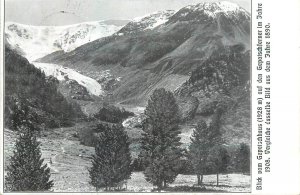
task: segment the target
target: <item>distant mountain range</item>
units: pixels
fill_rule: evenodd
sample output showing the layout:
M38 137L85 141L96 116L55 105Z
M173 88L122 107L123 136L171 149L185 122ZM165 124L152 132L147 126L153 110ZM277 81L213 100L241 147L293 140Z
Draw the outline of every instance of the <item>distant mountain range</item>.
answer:
M89 72L109 69L112 73L121 78L121 86L114 91L114 97L118 100L122 100L134 98L142 101L146 100L155 88L164 86L173 91L189 78L189 74L199 66L214 53L220 51L229 46L240 44L247 50L250 48L250 14L242 8L233 3L225 2L220 2L216 3L201 3L196 5L184 7L178 11L173 11L157 12L130 22L113 35L99 39L81 46L69 52L57 52L47 55L38 61L64 65L89 74Z

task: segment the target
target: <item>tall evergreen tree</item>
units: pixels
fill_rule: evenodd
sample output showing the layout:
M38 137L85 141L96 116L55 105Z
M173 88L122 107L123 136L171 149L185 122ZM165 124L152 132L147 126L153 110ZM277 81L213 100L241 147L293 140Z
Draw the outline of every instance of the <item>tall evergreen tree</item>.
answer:
M221 104L218 104L216 109L214 112L212 119L208 128L209 128L208 132L210 133L207 136L209 140L211 148L216 146L221 145L223 144L221 128L221 117L225 109L225 106Z
M210 147L209 152L207 159L207 163L211 170L217 174L217 187L219 183L219 173L224 172L227 168L229 161L229 157L228 153L226 149L223 145L224 144L224 140L222 138L222 133L220 128L221 126L221 117L227 106L219 102L212 118L212 120L209 127L209 132L208 139L210 143Z
M205 174L207 167L207 156L208 156L211 145L211 143L209 139L209 133L210 135L209 129L206 124L205 121L201 120L198 124L193 133L191 139L191 143L189 147L189 155L188 155L193 165L194 171L196 173L197 177L198 185L202 184L203 180L203 174Z
M218 145L217 145L210 150L208 157L208 165L217 175L217 187L219 184L219 174L226 171L229 163L229 155L225 147Z
M237 170L242 172L243 173L249 173L250 171L250 149L248 145L242 142L237 150L236 155L236 166Z
M179 121L178 106L172 93L161 88L154 91L149 100L145 112L146 118L143 123L143 131L141 143L141 155L145 169L144 173L147 181L158 187L159 190L166 187L167 183L172 183L178 175L179 167L179 161L182 155L182 149L180 149L180 138L179 136L180 132L178 128Z
M91 181L90 183L96 188L97 192L100 188L105 187L105 190L109 190L113 187L117 187L119 183L130 178L131 174L131 157L129 149L129 144L128 137L122 126L123 125L115 124L110 127L103 130L99 135L97 144L95 148L95 156L93 154L92 167L89 171Z
M7 175L5 178L5 186L7 191L48 191L53 185L53 180L50 181L50 170L45 163L43 165L44 159L41 158L41 153L39 145L40 144L37 140L35 133L34 127L29 123L22 125L19 129L19 136L17 140L15 145L15 149L11 158L10 159L10 163L7 168Z

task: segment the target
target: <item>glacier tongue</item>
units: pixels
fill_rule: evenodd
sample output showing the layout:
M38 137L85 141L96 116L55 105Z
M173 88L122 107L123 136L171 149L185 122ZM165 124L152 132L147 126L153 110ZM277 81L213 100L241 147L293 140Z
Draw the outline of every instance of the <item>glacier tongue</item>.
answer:
M45 75L48 76L53 76L59 80L59 81L63 81L64 80L69 79L77 81L80 85L84 86L90 94L97 95L95 96L105 95L105 93L102 89L102 86L95 80L89 77L83 75L79 73L72 69L61 66L56 64L42 63L38 63L34 62L33 65L38 68L44 71Z

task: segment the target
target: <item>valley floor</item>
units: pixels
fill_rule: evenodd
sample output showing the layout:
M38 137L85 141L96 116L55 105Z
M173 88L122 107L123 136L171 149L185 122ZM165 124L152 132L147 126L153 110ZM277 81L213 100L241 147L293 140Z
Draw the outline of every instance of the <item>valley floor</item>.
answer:
M94 192L95 188L89 184L89 175L88 170L91 165L91 156L94 152L93 147L88 147L80 144L79 139L73 136L76 129L86 125L87 124L81 123L74 127L54 129L43 133L39 141L41 142L42 157L44 158L44 163L47 163L51 170L51 177L54 181L54 187L51 189L55 192ZM219 178L220 183L218 187L216 185L216 175L204 175L204 184L207 191L243 192L249 192L250 190L251 176L239 174L222 174ZM136 192L150 192L153 188L152 184L151 184L146 181L142 172L134 172L127 183L127 191ZM174 183L170 184L170 189L181 186L186 188L194 186L197 181L196 175L178 175ZM12 153L13 148L16 137L15 133L5 128L4 134L5 154L5 164L8 164L8 158Z

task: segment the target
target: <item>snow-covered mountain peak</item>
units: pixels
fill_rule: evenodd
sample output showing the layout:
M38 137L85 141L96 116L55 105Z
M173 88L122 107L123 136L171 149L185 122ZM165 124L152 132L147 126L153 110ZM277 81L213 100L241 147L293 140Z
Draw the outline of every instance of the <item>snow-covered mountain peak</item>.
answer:
M145 29L152 29L158 26L167 22L169 18L175 14L177 12L173 10L165 10L167 11L162 11L156 12L145 17L139 20L138 22L146 24L148 27Z
M166 23L170 17L174 15L177 12L174 10L167 10L163 11L158 11L141 17L137 17L135 18L124 27L116 34L120 35L129 34L141 32L147 30L151 30L162 24Z
M46 55L59 50L62 50L66 52L71 51L84 44L95 40L104 37L109 36L120 30L123 26L116 25L112 24L108 24L104 21L95 21L63 26L35 26L22 24L11 22L6 22L5 27L6 41L13 47L21 49L24 55L29 61L33 61Z
M241 9L241 7L234 3L226 1L222 1L220 2L215 3L220 7L218 8L220 8L224 11L236 11Z
M220 13L222 13L228 16L236 16L236 15L241 13L244 15L249 16L249 13L244 9L238 5L234 3L226 1L223 1L219 2L204 2L194 5L190 5L183 8L186 12L187 11L189 10L193 12L198 11L196 12L202 11L209 16L214 17L218 15Z
M173 15L174 15L176 11L174 10L167 10L163 11L159 11L148 14L141 17L137 17L133 19L133 22L146 22L148 20L154 20L156 21L168 18Z
M240 7L236 4L230 2L224 1L220 1L222 2L215 2L209 3L211 2L206 2L200 3L194 6L193 8L196 9L201 9L210 11L215 12L217 11L230 12L236 11L240 9Z

